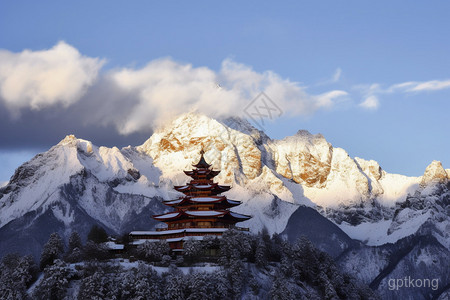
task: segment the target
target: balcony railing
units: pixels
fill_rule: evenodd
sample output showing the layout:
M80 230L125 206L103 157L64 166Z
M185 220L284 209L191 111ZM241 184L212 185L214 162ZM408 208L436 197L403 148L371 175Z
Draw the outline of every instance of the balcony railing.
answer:
M156 231L160 231L175 230L179 229L196 228L222 228L235 229L241 231L249 231L249 228L233 226L210 226L202 225L194 226L190 225L192 226L184 226L168 228L169 227L161 228L156 228Z

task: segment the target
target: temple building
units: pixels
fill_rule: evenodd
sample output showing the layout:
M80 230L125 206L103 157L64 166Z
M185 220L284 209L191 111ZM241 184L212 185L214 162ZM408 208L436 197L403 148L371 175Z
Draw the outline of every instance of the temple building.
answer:
M175 186L174 189L184 194L184 196L174 200L163 201L165 205L172 207L174 211L167 213L153 216L154 219L166 223L165 227L156 229L156 231L134 231L130 233L130 237L134 245L147 241L157 241L163 239L168 241L170 248L174 251L183 251L183 242L190 239L202 240L205 235L220 236L229 229L233 228L248 231L248 228L236 227L236 223L248 220L252 217L230 211L230 208L240 205L240 201L231 200L220 194L229 190L231 186L226 186L213 182L213 178L218 175L220 171L212 169L210 164L205 161L203 149L200 153L201 157L198 163L193 165L194 169L190 171L184 171L184 173L193 178L190 182L183 186Z

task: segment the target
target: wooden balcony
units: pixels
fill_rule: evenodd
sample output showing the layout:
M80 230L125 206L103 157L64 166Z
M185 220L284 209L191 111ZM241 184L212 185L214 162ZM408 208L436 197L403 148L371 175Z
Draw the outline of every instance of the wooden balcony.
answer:
M235 229L241 231L249 231L249 228L233 226L208 226L201 225L197 226L188 226L168 228L169 227L161 228L156 228L156 231L160 231L175 230L181 229L196 228L222 228Z

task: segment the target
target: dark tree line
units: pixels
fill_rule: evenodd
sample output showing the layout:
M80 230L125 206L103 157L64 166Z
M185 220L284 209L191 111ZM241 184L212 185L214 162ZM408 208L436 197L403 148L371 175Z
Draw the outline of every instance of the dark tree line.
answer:
M173 256L167 242L145 243L135 248L124 256L133 256L138 262L122 265L116 260L107 260L112 257L108 251L101 243L107 239L96 227L84 246L79 235L75 232L70 235L66 251L62 241L58 234L52 234L44 247L39 265L42 271L42 279L36 283L32 295L32 299L62 299L67 296L73 285L78 286L77 293L69 295L81 299L234 299L240 298L301 299L376 299L375 295L367 286L360 284L348 275L341 274L331 257L315 248L307 238L302 238L292 244L284 240L277 234L271 236L265 231L255 235L233 230L226 231L221 238L207 237L202 240L187 240L184 246L185 250L183 256ZM0 299L27 299L26 291L37 278L38 268L31 258L9 255L2 258L0 274ZM220 250L215 258L214 269L203 272L194 272L184 273L178 268L198 265L205 261L205 255L211 255L211 249ZM158 274L150 264L167 267Z

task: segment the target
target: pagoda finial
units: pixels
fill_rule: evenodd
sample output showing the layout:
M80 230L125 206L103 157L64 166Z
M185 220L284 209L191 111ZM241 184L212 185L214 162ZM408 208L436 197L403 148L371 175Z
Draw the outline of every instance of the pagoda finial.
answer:
M200 158L200 159L198 163L192 166L199 168L207 168L211 167L211 165L207 163L204 157L205 152L203 146L202 147L202 148L200 152L201 157Z

